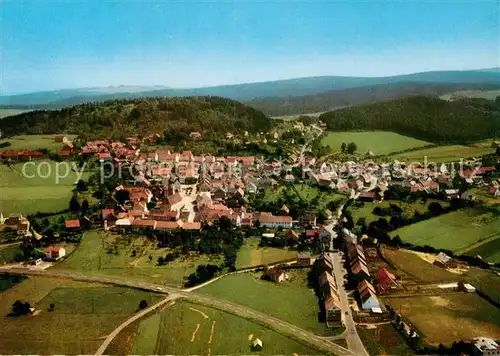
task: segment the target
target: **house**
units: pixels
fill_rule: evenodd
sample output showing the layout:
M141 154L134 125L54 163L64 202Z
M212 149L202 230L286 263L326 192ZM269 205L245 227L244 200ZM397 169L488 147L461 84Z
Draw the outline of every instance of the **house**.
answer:
M189 135L189 137L194 139L201 138L202 136L200 132L191 132Z
M360 300L361 309L366 310L371 310L374 308L380 308L380 304L376 295L375 289L371 283L364 279L358 286L357 290Z
M0 231L6 231L8 230L16 232L20 236L31 236L30 229L30 223L28 219L21 215L14 215L7 217L9 218L4 219L2 214L0 214Z
M80 220L76 219L74 220L67 220L65 221L65 225L66 229L72 229L70 230L79 229L81 227L80 222Z
M360 192L359 196L359 200L364 201L369 201L371 202L375 200L376 198L376 193L374 192L368 192L362 191L364 192Z
M285 175L285 180L286 182L291 184L294 183L295 179L294 175L290 173L289 173Z
M62 135L57 135L56 137L55 135L54 142L57 143L61 143L66 140L67 140L67 137Z
M288 228L288 229L292 228L292 218L289 216L275 216L271 213L262 212L259 217L259 222L261 227L274 228Z
M44 251L46 258L51 259L58 259L64 256L65 256L65 250L63 247L57 246L52 246L44 249Z
M268 279L274 282L279 283L285 280L288 280L288 276L284 271L273 268L269 268L269 269L265 271L263 277L264 279Z
M263 346L263 344L261 340L257 338L252 342L252 350L254 351L258 351L262 350Z
M443 252L440 252L436 257L435 262L434 260L434 265L444 268L446 268L449 266L451 258Z
M319 227L317 231L318 231L318 236L321 241L330 241L331 237L331 234L323 225Z
M477 355L482 355L486 356L495 355L499 355L500 353L500 347L497 342L490 338L484 337L478 337L473 339L472 343L474 346L474 354Z
M297 264L301 266L310 266L312 261L310 252L306 251L307 252L299 252L297 255ZM292 231L291 229L290 231Z
M302 226L316 226L316 213L312 212L306 212L299 217L299 224Z
M298 233L291 229L286 232L285 237L286 240L289 241L297 242L299 240L299 236Z
M365 262L359 261L355 261L351 266L351 272L354 277L359 281L359 280L368 279L370 276L370 274L367 266Z
M459 190L457 189L445 189L444 191L447 199L459 198Z
M182 196L178 193L176 193L167 197L167 201L170 209L170 211L176 211L180 210L183 206L184 205Z
M376 285L376 289L378 293L387 292L396 288L397 288L397 286L396 277L391 273L384 267L383 267L376 271L376 279L377 283Z
M134 219L134 221L132 221L132 226L133 230L139 231L144 230L154 230L156 226L156 221L154 220L148 220L138 219Z
M497 187L493 187L489 190L490 194L491 194L496 197L500 196L500 189Z

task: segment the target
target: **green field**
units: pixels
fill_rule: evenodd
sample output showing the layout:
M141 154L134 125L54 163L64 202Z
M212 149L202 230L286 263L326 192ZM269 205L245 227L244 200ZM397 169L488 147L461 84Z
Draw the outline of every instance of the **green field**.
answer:
M474 293L457 293L435 296L417 296L401 298L385 298L385 302L389 303L392 307L401 312L403 316L407 318L423 333L426 342L436 346L442 343L449 346L455 341L464 340L469 340L480 335L486 335L494 339L500 339L500 310Z
M74 140L77 135L69 135L62 134L58 135L25 135L15 136L0 140L0 144L8 141L11 145L3 149L8 150L20 150L24 149L29 150L46 149L51 151L55 151L57 149L62 149L65 145L60 142L55 142L55 137L62 135L66 136L70 140Z
M319 334L326 333L324 324L318 322L318 313L319 309L314 290L308 288L307 283L307 270L287 271L290 276L290 280L279 283L275 283L259 279L263 273L246 273L227 276L202 288L200 291L218 298L230 300L289 322L303 328Z
M94 285L67 281L56 284L50 280L38 280L43 286L43 293L38 293L39 300L34 299L29 293L20 293L19 289L24 288L23 284L31 282L25 281L0 294L4 309L10 308L15 299L24 299L31 303L38 311L33 316L7 317L2 313L0 336L2 353L7 354L93 354L108 334L124 321L131 317L138 309L139 302L143 299L147 300L150 305L160 300L161 296L152 293L117 287L98 286ZM48 312L49 304L54 304L54 311Z
M17 115L22 113L32 111L29 109L0 109L0 119L10 116L12 116Z
M289 190L291 194L297 197L297 199L303 199L306 203L310 203L314 198L319 197L317 208L322 209L326 208L327 204L333 201L340 201L346 198L344 195L339 194L331 192L332 193L326 193L322 191L317 187L306 184L295 184L292 186L280 186L276 188L270 189L266 189L263 201L268 203L272 203L276 202L283 197L286 190Z
M406 226L391 232L391 236L399 235L403 241L416 245L428 245L438 249L446 249L459 252L476 243L482 240L486 240L500 232L500 219L489 213L481 213L473 209L465 209L454 212L447 213L437 217L427 220Z
M497 237L491 241L483 244L473 249L466 252L467 255L474 256L478 255L482 257L485 261L493 263L500 263L500 231Z
M461 158L466 159L470 157L477 157L488 154L494 153L494 149L483 145L472 146L452 145L447 146L442 146L430 148L408 152L392 155L391 158L401 160L399 161L414 162L419 162L423 163L426 156L428 163L435 162L442 162L459 161Z
M297 254L296 251L278 248L268 247L261 248L259 245L260 237L250 237L245 239L244 245L239 250L237 254L236 267L237 269L262 265L267 265L282 261L289 260L295 258Z
M66 171L66 166L62 166L71 162L61 162L58 167L58 163L53 161L32 161L25 165L21 162L10 167L6 165L0 164L0 211L6 216L19 213L26 214L38 212L47 212L56 211L68 208L74 186L78 177L77 173L71 170L71 166L68 166L69 171ZM90 173L83 173L82 179L87 179ZM58 178L57 169L59 169L59 181Z
M164 257L171 250L155 248L155 244L144 237L133 237L93 230L85 233L78 248L69 258L53 267L54 269L75 270L94 274L114 276L162 284L166 283L177 286L183 285L185 277L195 271L199 264L220 264L223 260L220 256L216 256L212 259L205 255L192 255L188 257L184 256L164 266L156 266L158 257ZM132 250L136 250L136 256L132 257ZM153 259L149 262L149 254Z
M152 354L227 355L247 355L252 353L250 346L252 339L259 338L263 343L263 349L258 353L270 355L283 354L302 354L317 355L319 352L262 326L237 316L199 305L178 301L161 312L142 321L139 326L132 354Z
M456 98L482 98L490 100L495 100L497 96L500 96L500 90L468 90L464 91L460 91L443 95L439 97L444 100L451 100L455 97Z
M322 139L322 144L330 146L333 152L340 151L342 143L354 142L357 146L357 153L364 154L370 151L377 155L384 155L404 150L430 145L431 143L395 133L383 131L367 131L365 132L329 132L327 136Z

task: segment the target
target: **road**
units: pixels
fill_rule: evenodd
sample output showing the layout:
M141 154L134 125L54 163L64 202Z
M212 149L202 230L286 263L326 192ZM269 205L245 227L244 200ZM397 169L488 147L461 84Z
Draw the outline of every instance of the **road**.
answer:
M312 124L312 128L318 130L318 135L316 136L315 137L313 133L313 136L309 141L305 142L301 149L297 163L296 163L291 167L296 167L303 163L302 162L304 157L304 155L305 151L310 144L316 139L320 137L323 132L323 131L320 127L313 125Z
M68 271L37 270L26 268L11 268L3 266L0 271L16 274L30 275L70 279L83 281L118 285L164 293L168 293L170 296L185 299L221 310L246 318L250 319L276 330L284 334L310 345L327 351L335 355L346 355L353 356L358 355L349 350L323 338L289 323L242 305L224 300L220 300L210 296L172 287L155 284L136 281L131 281L120 278L90 275L78 272Z

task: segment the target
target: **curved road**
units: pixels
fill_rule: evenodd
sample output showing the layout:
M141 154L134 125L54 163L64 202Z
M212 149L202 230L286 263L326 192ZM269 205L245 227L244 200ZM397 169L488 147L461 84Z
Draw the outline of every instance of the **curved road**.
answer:
M336 355L346 355L353 356L358 355L349 350L323 338L289 323L242 305L224 300L220 300L211 296L196 293L177 288L155 284L136 281L131 281L119 278L90 275L82 273L66 271L35 270L27 268L18 268L0 267L0 271L17 274L64 278L83 281L118 285L164 293L168 293L173 298L183 298L197 303L202 304L240 316L250 319L279 331L284 334L303 342ZM113 332L118 334L121 326Z

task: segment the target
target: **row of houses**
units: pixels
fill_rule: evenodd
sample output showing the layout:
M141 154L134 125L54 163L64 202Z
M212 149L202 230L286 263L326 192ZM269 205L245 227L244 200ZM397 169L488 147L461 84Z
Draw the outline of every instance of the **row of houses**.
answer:
M326 322L328 327L332 327L335 328L343 326L342 309L337 284L334 275L334 266L332 256L328 253L323 253L317 261L319 274L318 281L319 288L324 308Z

